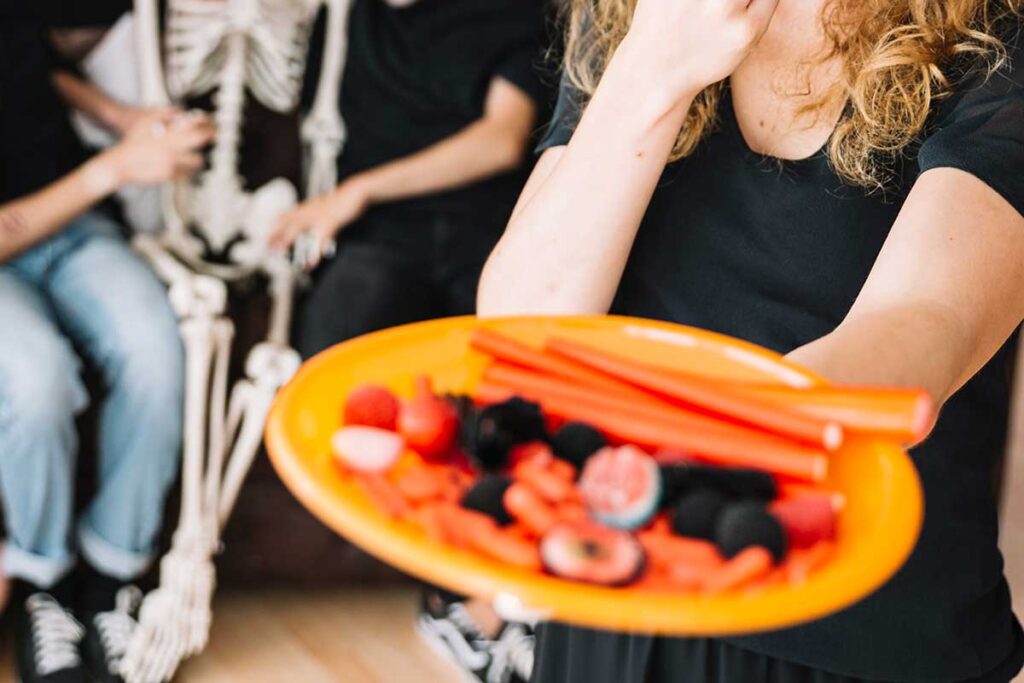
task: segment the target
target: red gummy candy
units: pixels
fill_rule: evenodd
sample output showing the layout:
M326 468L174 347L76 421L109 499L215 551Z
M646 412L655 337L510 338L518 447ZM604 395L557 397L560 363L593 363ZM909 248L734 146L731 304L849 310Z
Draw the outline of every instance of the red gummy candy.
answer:
M359 425L394 431L396 427L400 406L398 399L386 388L374 385L364 385L351 392L345 404L343 417L345 425Z
M812 494L786 499L778 500L770 504L769 510L779 521L787 532L790 546L794 548L807 548L821 541L832 541L836 536L836 517L831 496L823 494Z

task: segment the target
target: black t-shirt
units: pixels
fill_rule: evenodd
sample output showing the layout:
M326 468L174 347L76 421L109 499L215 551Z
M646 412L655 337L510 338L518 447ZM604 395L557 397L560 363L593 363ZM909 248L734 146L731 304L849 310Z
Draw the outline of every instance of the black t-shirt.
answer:
M56 180L81 160L81 151L67 122L66 113L51 85L50 74L53 57L45 38L43 26L31 4L15 0L0 0L0 203L29 194Z
M407 8L393 8L381 0L355 0L350 18L349 45L341 95L341 111L348 130L346 145L339 161L339 178L415 153L450 136L481 117L487 88L496 76L508 80L542 106L547 98L537 71L542 54L543 0L420 0ZM504 215L511 209L523 181L523 172L515 172L443 194L387 205L387 210L441 209L465 214ZM315 84L322 43L322 23L312 42L309 84Z
M616 313L673 321L733 335L785 353L828 333L842 321L862 287L909 190L921 172L940 167L960 168L983 180L1024 215L1024 41L1016 34L1008 47L1019 68L1003 70L984 83L980 78L966 79L953 97L936 106L926 133L903 161L898 186L884 196L843 185L822 151L807 160L781 163L752 152L743 140L728 93L721 104L721 124L693 156L667 166L639 230L612 309ZM918 546L904 569L879 592L838 615L795 629L730 640L748 649L839 674L875 680L949 681L969 679L990 671L1014 650L1017 631L997 544L997 511L993 491L993 472L1004 445L1009 394L1007 370L1010 343L945 405L932 437L911 453L924 485L927 513ZM579 115L578 93L563 85L553 124L540 149L568 143Z

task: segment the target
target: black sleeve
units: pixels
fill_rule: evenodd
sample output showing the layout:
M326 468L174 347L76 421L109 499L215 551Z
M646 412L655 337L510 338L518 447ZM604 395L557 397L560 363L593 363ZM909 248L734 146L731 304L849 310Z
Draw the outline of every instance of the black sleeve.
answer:
M570 83L567 77L563 75L552 119L543 137L536 148L536 153L540 154L549 148L566 145L570 140L581 117L585 99L582 93Z
M6 16L0 11L0 203L29 194L54 181L73 164L62 144L66 141L67 123L64 113L50 84L50 62L42 27L33 15Z
M497 58L492 77L502 77L520 89L539 107L547 106L548 91L542 81L539 66L541 55L539 45L533 41L527 41L508 50L506 54L501 55Z
M978 178L995 190L1024 215L1024 48L1022 33L1018 27L1007 42L1010 63L987 79L979 78L969 81L938 109L933 125L919 152L918 161L921 173L934 168L947 167L962 170Z
M452 99L468 111L480 112L488 89L495 77L502 77L520 89L542 108L547 105L547 91L539 73L543 57L544 5L540 0L446 0L444 4L423 5L424 14L430 8L429 26L422 35L436 37L429 46L424 46L431 74L430 83L444 99Z

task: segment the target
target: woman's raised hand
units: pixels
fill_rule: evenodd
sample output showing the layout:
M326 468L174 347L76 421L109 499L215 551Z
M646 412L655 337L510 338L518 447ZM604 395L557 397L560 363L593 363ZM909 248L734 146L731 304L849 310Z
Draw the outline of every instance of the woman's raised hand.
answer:
M638 0L631 26L623 45L659 87L667 89L667 94L676 101L693 97L708 86L726 78L741 64L767 29L774 14L779 0Z

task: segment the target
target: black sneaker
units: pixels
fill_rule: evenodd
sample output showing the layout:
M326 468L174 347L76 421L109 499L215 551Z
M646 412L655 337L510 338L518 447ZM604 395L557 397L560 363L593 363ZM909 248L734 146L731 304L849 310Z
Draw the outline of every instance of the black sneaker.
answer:
M27 597L17 618L15 627L16 679L21 683L86 683L87 679L80 655L79 646L84 634L84 627L58 601L49 594L38 592Z
M116 593L114 610L89 614L84 617L85 633L81 649L88 671L97 683L123 683L120 668L121 661L125 654L137 624L137 612L142 599L141 590L134 586L124 586Z
M424 641L437 655L453 664L468 683L485 683L487 670L491 662L490 649L494 641L487 638L481 632L462 602L446 602L434 591L424 596L420 613L417 619L417 629Z
M527 683L530 679L534 663L535 637L531 629L526 625L510 622L505 625L500 635L492 644L489 650L491 659L484 678L487 683Z

